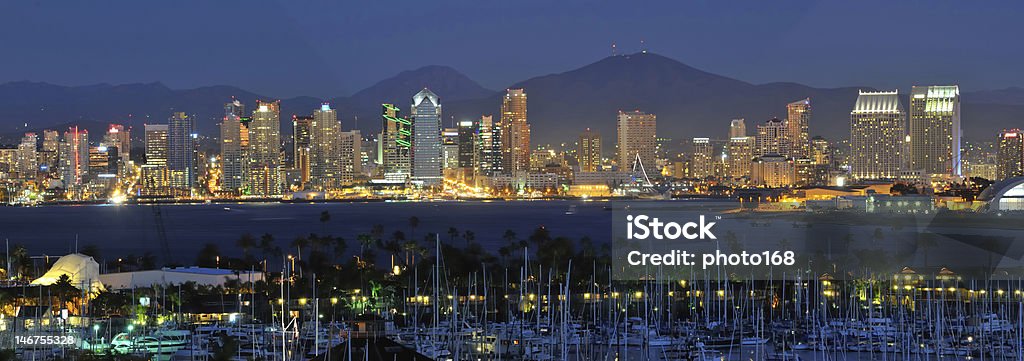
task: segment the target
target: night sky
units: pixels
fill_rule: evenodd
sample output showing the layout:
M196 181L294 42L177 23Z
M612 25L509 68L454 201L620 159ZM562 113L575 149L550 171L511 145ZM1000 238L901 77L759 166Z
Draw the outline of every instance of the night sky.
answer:
M433 1L345 1L341 0L219 1L24 1L7 1L0 9L0 82L31 80L65 85L112 84L159 81L178 89L225 83L274 97L348 95L398 72L433 64L452 66L493 90L526 78L573 69L611 54L610 44L616 41L621 52L639 52L641 39L649 50L708 71L752 82L792 81L820 87L854 85L890 88L929 83L959 83L963 88L975 90L1024 85L1022 28L1023 2L921 1L550 1L437 0Z

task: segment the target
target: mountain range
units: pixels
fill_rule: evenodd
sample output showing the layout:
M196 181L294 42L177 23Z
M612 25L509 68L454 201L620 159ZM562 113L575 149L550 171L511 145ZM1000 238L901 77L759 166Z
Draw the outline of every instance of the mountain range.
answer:
M616 111L637 109L658 115L658 136L682 139L693 137L726 138L730 119L746 118L749 134L760 123L773 117L785 118L785 104L810 97L814 109L809 131L813 134L835 139L847 137L849 113L859 90L875 90L868 86L821 88L786 82L755 84L700 70L658 54L638 53L608 57L574 70L535 77L511 84L508 88L524 88L528 96L528 116L535 144L572 142L584 128L592 128L604 135L606 146L614 146ZM201 134L215 136L225 101L237 98L251 107L257 99L269 100L274 98L230 86L210 86L191 89L171 89L160 83L112 85L62 86L38 82L20 81L0 85L0 142L13 143L23 132L63 128L75 123L94 132L103 132L106 123L124 123L139 129L146 123L164 123L171 111L183 111L198 115L197 128ZM380 103L393 103L406 110L413 94L426 86L441 97L446 128L458 120L475 119L491 113L497 120L504 90L487 89L455 69L444 66L426 66L418 69L402 72L349 96L324 99L301 97L281 99L283 120L294 114L308 114L325 100L338 109L345 129L359 128L365 134L380 131ZM962 91L962 123L966 139L993 140L999 129L1024 126L1024 88L1012 87L998 90ZM290 121L282 123L283 132L290 132Z

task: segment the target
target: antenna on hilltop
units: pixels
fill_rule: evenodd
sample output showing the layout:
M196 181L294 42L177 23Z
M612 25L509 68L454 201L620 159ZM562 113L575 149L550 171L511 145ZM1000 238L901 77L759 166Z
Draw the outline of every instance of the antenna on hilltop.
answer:
M616 43L614 42L612 42L611 47L611 54L612 56L616 56L617 54L617 50Z
M645 46L645 40L641 39L640 42L641 52L645 54L647 53L647 50Z

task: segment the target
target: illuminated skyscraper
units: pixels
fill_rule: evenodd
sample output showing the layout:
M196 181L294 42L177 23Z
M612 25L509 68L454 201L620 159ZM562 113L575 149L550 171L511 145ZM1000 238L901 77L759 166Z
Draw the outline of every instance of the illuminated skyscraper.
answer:
M339 146L338 158L340 165L339 178L341 184L349 184L353 182L358 175L362 172L361 161L362 138L359 130L353 130L349 131L343 131L339 132L338 142Z
M729 136L730 138L743 137L747 136L745 123L745 119L741 118L737 118L732 120L730 124L730 129Z
M1013 177L1024 176L1024 133L1019 129L1011 129L1009 130L1004 130L1000 133L998 141L997 168L997 180L1001 180Z
M478 124L479 130L477 145L478 155L478 165L477 166L479 174L487 176L493 176L504 172L502 157L502 152L503 148L501 140L502 129L500 123L495 123L491 115L482 116Z
M412 175L413 179L422 181L427 184L438 184L441 180L442 170L441 105L438 96L426 88L413 96L411 111L411 117L413 133L412 142Z
M38 140L36 133L30 132L23 136L17 150L17 166L16 168L20 178L25 179L35 178L38 168L37 148Z
M530 150L531 135L530 125L527 120L527 95L523 89L507 89L502 104L500 125L501 129L502 159L504 171L509 174L515 174L528 171L530 166Z
M311 156L310 152L311 148L311 130L314 120L314 116L307 116L293 115L292 120L293 126L292 143L293 147L292 158L292 168L298 170L300 177L300 183L304 186L310 182L310 178Z
M381 166L381 174L386 179L403 181L410 177L411 171L412 122L400 116L400 109L391 104L382 104L382 131L378 144L380 148L378 152L378 162Z
M71 126L64 134L64 140L62 144L61 158L62 162L62 179L65 187L72 188L83 183L85 178L88 174L89 144L88 132L84 129L80 129L76 126Z
M727 147L729 177L735 179L751 177L751 162L754 157L755 137L743 136L731 137Z
M282 169L280 127L280 101L268 102L258 100L249 127L248 175L246 186L251 194L261 196L280 195L282 182L280 173Z
M119 124L110 124L101 144L109 148L116 148L119 162L122 167L127 165L130 160L130 150L131 146L130 131L131 129Z
M295 139L297 167L301 169L304 161L307 175L307 181L311 182L316 190L330 190L339 187L343 181L341 177L342 170L341 125L337 115L337 110L331 108L328 103L323 103L319 109L315 110L309 122L300 121L296 124L305 129L295 131ZM303 151L298 150L305 147ZM302 162L298 161L305 158Z
M242 142L244 132L244 138L248 139L248 128L243 125L241 120L244 115L244 105L237 99L224 105L224 116L220 125L221 165L222 174L221 183L222 190L233 192L239 192L244 184L245 155Z
M43 166L47 172L55 172L59 170L60 134L57 130L44 130L40 157L41 170Z
M858 179L894 179L898 177L902 168L905 143L905 113L900 103L898 91L884 92L869 92L861 91L851 113L851 130L849 163L852 176Z
M454 169L459 167L459 128L444 128L441 133L442 145L442 169L445 170Z
M910 106L910 164L915 169L930 175L960 175L961 133L959 87L954 86L914 86L911 91Z
M821 165L832 165L832 147L826 139L816 135L811 141L811 154L810 158L814 164Z
M656 116L636 110L628 112L619 111L617 122L618 167L622 171L629 171L633 170L633 164L638 155L648 174L657 174L656 157L657 144L656 139Z
M771 154L754 158L751 165L751 182L755 185L767 187L787 187L795 184L797 177L793 158L775 154Z
M711 143L709 138L693 138L693 149L691 163L691 178L703 179L713 176L714 172L714 157L713 146Z
M755 156L774 155L788 156L790 152L787 131L787 123L777 118L771 118L763 125L757 126L758 133L756 139L756 145Z
M577 160L579 164L580 172L596 172L601 170L602 152L602 140L600 134L588 128L580 135L577 146Z
M460 121L457 129L458 161L458 167L468 169L474 168L477 163L477 146L479 130L479 123L472 121Z
M146 165L161 167L166 167L168 160L168 124L145 124L145 143Z
M787 107L786 136L788 151L786 155L795 159L804 158L808 158L810 155L809 123L812 115L810 98L806 98L795 102L789 103Z
M189 188L196 184L197 174L196 159L197 155L195 125L195 116L190 116L183 112L173 112L169 119L168 126L168 150L167 167L172 176L172 187Z

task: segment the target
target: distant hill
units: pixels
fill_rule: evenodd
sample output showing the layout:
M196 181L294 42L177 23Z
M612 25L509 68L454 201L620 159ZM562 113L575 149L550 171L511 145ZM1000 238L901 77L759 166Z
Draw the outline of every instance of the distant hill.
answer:
M872 90L867 86L819 88L793 83L754 84L703 71L651 52L608 57L574 70L535 77L512 84L508 88L525 88L529 98L528 113L535 143L556 143L572 141L581 130L588 127L601 131L606 140L606 146L614 146L616 111L637 109L658 114L659 135L679 139L694 137L726 138L729 120L740 117L747 119L748 133L753 133L756 125L772 117L785 117L785 104L804 98L811 98L814 111L810 133L831 138L847 138L849 112L859 89ZM0 85L0 133L8 142L22 132L78 122L96 124L119 122L139 126L146 122L164 122L172 109L198 114L200 133L215 136L224 103L235 96L251 107L255 100L273 98L230 86L214 86L183 90L170 89L160 83L115 85L105 84L71 87L32 82L14 82ZM380 103L394 103L407 112L412 95L426 86L442 98L445 127L453 120L475 119L484 114L498 114L503 91L488 90L451 67L427 66L415 70L405 71L350 96L327 99L338 108L345 129L354 128L358 116L358 128L365 133L378 132ZM1024 127L1024 88L963 92L962 107L965 137L969 139L993 139L998 130L1007 127ZM282 98L282 119L311 112L323 100L310 97ZM289 132L290 122L284 121L281 128Z

